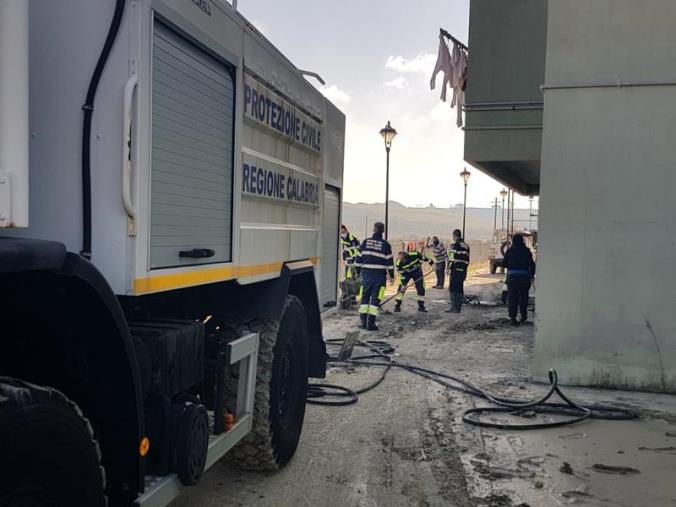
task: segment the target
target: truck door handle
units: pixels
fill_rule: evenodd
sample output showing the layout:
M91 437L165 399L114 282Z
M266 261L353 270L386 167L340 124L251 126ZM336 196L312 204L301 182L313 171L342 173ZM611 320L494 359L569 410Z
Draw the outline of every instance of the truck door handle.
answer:
M196 259L201 258L209 258L215 256L215 251L212 249L196 249L189 250L179 252L179 258L192 258Z
M131 176L132 169L131 164L131 148L132 140L131 136L132 122L132 102L135 89L138 83L138 79L136 75L132 75L125 85L123 99L123 160L122 199L125 210L129 218L133 220L135 218L136 212L131 195L131 189L132 185Z

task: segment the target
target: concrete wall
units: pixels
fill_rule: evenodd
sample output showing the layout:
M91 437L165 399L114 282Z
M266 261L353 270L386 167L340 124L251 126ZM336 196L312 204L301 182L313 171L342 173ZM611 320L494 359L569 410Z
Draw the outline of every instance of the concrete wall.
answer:
M546 82L545 103L541 178L539 272L535 375L544 380L548 368L555 367L566 383L676 392L676 35L676 3L672 0L596 0L587 3L576 0L549 0ZM587 85L672 82L668 85L610 88Z
M470 31L469 35L470 61L468 76L467 103L526 101L542 102L542 97L539 87L544 77L547 0L511 0L507 2L497 2L493 0L472 0L470 6Z
M547 11L547 0L471 0L469 40L470 54L466 97L465 160L523 194L537 194L541 146L542 100L540 85L544 82Z

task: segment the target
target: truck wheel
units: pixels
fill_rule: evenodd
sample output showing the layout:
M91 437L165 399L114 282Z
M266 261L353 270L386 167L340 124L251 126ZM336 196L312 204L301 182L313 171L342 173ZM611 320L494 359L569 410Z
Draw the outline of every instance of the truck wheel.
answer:
M104 494L105 478L100 461L101 455L90 424L76 405L59 392L53 389L34 385L7 377L0 377L0 503L0 507L105 507L106 502Z
M288 463L296 451L301 433L305 414L308 373L308 350L307 321L304 308L300 300L294 296L288 295L280 320L258 320L249 325L250 331L260 333L253 427L251 432L228 454L231 463L248 470L278 470ZM226 389L226 394L234 395L236 387L233 385Z

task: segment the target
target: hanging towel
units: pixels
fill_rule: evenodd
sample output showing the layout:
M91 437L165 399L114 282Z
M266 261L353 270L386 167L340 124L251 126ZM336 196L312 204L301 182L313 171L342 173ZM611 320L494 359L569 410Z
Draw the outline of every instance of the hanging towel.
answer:
M467 57L464 50L454 43L451 64L452 62L453 74L450 85L453 89L453 96L450 108L457 107L457 119L456 123L458 127L462 127L463 123L462 115L462 111L465 101L465 87L467 68Z
M452 86L454 71L452 60L447 46L442 35L440 37L438 55L437 61L434 69L430 83L431 90L435 90L436 78L439 72L443 72L444 76L443 83L443 87L441 93L441 100L445 102L447 95L447 87Z

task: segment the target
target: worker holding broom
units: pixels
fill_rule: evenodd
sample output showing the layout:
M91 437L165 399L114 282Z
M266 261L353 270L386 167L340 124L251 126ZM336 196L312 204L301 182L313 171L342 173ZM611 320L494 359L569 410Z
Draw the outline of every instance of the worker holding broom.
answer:
M401 312L401 307L408 284L410 280L414 280L418 301L418 312L427 312L425 305L425 287L424 276L422 270L422 262L428 262L431 266L434 262L418 251L407 252L402 250L398 254L396 265L399 277L399 284L395 298L395 304L394 313Z

